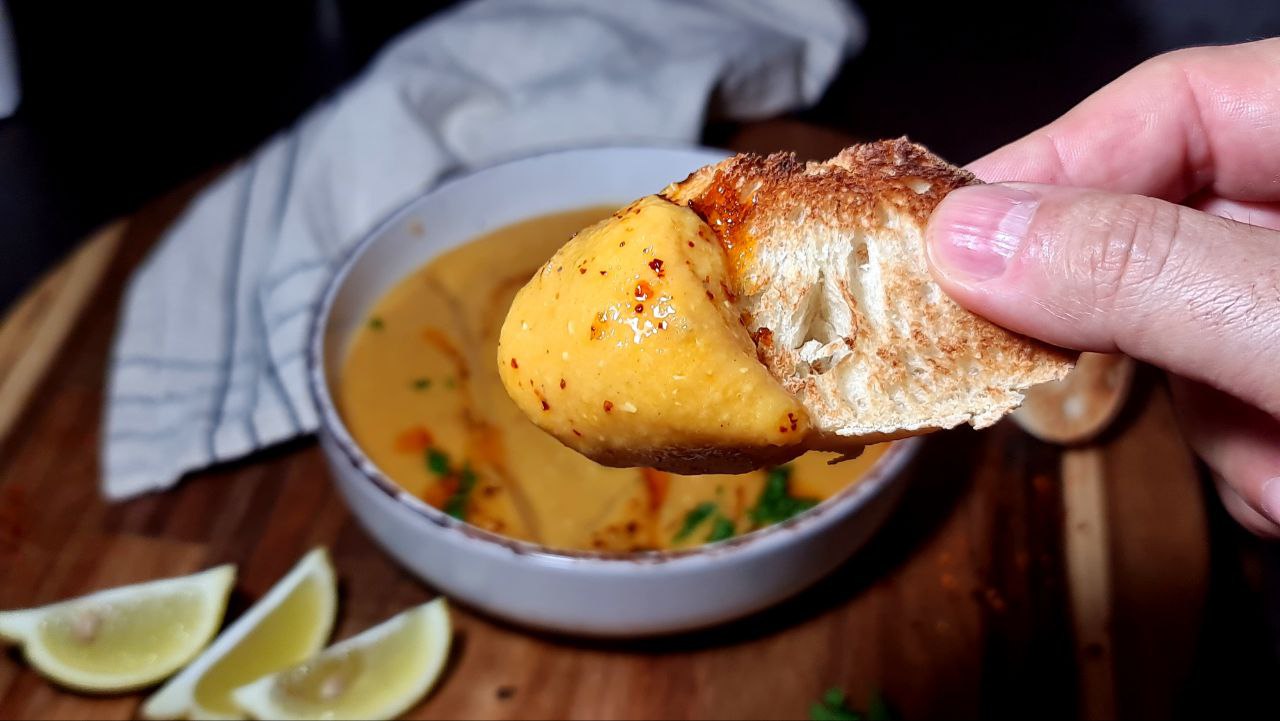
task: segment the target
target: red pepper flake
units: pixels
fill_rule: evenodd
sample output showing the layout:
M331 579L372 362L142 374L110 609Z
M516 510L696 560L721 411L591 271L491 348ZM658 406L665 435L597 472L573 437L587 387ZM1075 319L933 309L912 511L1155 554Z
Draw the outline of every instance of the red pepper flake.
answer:
M588 270L584 267L580 267L579 270L580 274L585 274L587 271Z
M695 243L691 241L688 241L687 245L691 248L695 247Z
M705 293L709 300L714 301L715 297L714 293L710 290L706 290Z
M664 277L663 262L661 259L655 258L648 263L649 267L656 273L659 278Z
M420 453L432 444L432 436L426 428L418 426L407 429L398 435L394 442L394 446L397 451L403 453Z
M460 487L460 481L458 477L454 476L449 476L440 480L440 485L447 497L455 495Z
M573 432L575 436L582 437L583 434L576 429L575 428L571 428L572 433Z
M637 284L634 291L634 297L639 301L647 300L653 292L652 287L645 281L641 280Z
M550 411L550 406L545 398L540 398L542 409L544 411Z
M663 320L659 322L658 327L661 331L667 329L668 325L667 321Z
M670 480L670 474L651 468L641 468L642 473L648 494L649 506L650 511L656 511L663 505L669 488Z
M644 312L644 305L641 303L637 303L634 307L635 313L639 314Z
M779 426L779 431L780 433L784 433L788 432L788 430L786 426Z
M562 377L559 382L559 386L562 390L566 388L566 380Z
M598 273L602 276L608 275L606 270L602 270Z
M798 422L798 418L794 413L788 412L787 416L790 426L790 430L794 431L797 430Z
M518 369L518 364L517 360L513 356L510 361L510 366L514 369Z
M625 241L620 241L619 246L620 247L625 247Z
M605 412L611 412L614 406L612 402L606 399L603 403L603 407Z

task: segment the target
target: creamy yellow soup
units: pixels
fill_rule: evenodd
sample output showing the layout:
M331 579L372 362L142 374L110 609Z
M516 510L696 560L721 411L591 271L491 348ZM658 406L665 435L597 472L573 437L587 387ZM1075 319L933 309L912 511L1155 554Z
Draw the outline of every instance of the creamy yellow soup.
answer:
M605 468L570 450L531 423L506 394L496 362L499 330L516 293L545 261L578 230L609 216L613 208L595 207L544 216L504 227L445 254L411 272L380 299L352 341L338 384L339 409L358 443L390 478L428 503L486 530L556 548L619 551L675 548L728 538L789 518L855 482L883 452L884 446L869 447L859 459L829 466L832 455L810 453L785 466L742 475L673 476L647 469ZM569 367L564 383L575 380Z

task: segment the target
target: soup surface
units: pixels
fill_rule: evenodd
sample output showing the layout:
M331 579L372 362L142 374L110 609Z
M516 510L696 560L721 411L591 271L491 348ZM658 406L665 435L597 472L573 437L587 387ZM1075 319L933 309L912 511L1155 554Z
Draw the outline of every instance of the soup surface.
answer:
M831 455L810 453L783 467L742 475L674 476L646 469L617 469L600 466L567 448L532 424L508 397L497 372L497 336L516 290L575 232L611 214L613 207L593 207L536 218L502 228L446 253L410 273L380 299L351 343L336 391L341 413L358 443L390 478L428 503L486 530L556 548L619 551L675 548L723 539L783 520L831 496L860 477L886 447L870 446L859 459L829 466Z

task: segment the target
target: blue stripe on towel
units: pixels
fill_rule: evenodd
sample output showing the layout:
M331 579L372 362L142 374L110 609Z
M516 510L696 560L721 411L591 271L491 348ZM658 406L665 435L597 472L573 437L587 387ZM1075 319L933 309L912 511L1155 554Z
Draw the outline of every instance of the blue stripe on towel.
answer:
M265 280L264 285L267 289L268 294L274 293L278 288L299 275L320 270L328 270L333 263L328 259L313 259L300 262L288 268Z
M233 367L230 359L235 350L235 332L239 307L238 298L241 259L247 230L248 208L253 182L257 169L256 158L249 162L245 174L235 230L231 243L229 269L229 280L222 301L223 307L229 310L224 328L224 351L226 358L221 371L221 378L214 400L213 413L207 439L210 458L218 458L215 445L216 433L223 419ZM253 445L257 445L256 433L251 424L246 423Z
M117 368L136 366L159 367L168 370L181 370L192 371L219 370L228 363L235 365L257 362L258 356L243 356L229 359L225 358L213 359L188 359L157 356L129 355L112 358L110 363Z

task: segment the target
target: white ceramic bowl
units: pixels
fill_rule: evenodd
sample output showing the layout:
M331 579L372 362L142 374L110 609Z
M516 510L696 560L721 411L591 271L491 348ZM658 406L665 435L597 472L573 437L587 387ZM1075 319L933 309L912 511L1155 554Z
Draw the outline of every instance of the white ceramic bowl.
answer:
M635 636L684 631L734 619L765 608L805 588L842 562L879 527L905 489L905 466L918 450L919 438L895 443L856 485L787 522L720 543L683 551L614 554L560 551L495 535L458 521L399 488L377 468L353 440L336 409L332 392L348 341L383 292L420 264L485 232L533 216L601 204L623 205L724 156L720 150L664 147L612 147L558 152L515 161L451 180L408 204L369 234L336 273L325 291L309 344L309 380L321 417L320 441L337 485L353 512L374 539L406 567L445 594L498 617L534 628L587 636Z

